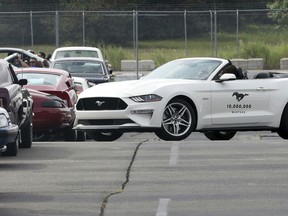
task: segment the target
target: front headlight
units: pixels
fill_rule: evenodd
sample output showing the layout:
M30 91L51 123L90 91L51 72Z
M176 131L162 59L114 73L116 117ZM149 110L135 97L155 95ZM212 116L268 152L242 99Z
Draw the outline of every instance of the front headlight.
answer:
M130 97L130 99L134 101L135 102L154 102L161 101L162 99L162 97L158 95L154 94L146 94L148 95L143 95Z
M0 127L5 127L9 126L9 122L5 115L1 114L0 115Z

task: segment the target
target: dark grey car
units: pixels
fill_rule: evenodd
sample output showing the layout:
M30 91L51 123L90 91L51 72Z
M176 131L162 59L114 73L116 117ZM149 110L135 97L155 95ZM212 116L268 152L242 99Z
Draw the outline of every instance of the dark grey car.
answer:
M90 82L97 84L111 81L111 72L109 72L104 61L100 59L96 58L86 57L67 57L65 58L57 59L50 64L51 69L52 68L59 69L67 70L66 71L70 72L71 76L74 77L81 77L86 79Z

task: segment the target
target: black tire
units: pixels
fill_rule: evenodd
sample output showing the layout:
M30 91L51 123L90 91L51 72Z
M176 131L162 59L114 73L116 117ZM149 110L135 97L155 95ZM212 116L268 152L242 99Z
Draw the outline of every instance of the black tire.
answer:
M286 105L286 107L284 109L281 119L281 121L279 129L277 131L278 135L283 139L288 139L288 105Z
M87 132L87 133L90 138L95 140L96 141L114 141L120 138L123 134L124 133L116 131L110 132L95 131L93 132Z
M25 127L21 129L21 142L19 146L21 148L30 148L32 147L33 135L33 130L32 115L30 115L30 117Z
M195 112L191 105L189 103L182 99L177 99L177 98L170 101L165 108L163 113L162 118L161 128L155 131L155 134L161 139L169 141L176 140L182 140L188 137L195 128L196 126L196 117Z
M18 135L15 141L11 143L7 144L7 150L1 154L4 156L17 156L19 148L20 138L19 140L19 135Z
M33 133L33 141L41 142L42 141L50 141L51 139L51 134L47 133Z
M86 141L87 138L86 133L85 131L77 131L77 141Z
M210 140L229 140L233 138L235 136L236 132L237 131L207 131L209 132L204 132L204 135Z
M64 140L67 141L77 141L77 131L72 129L73 128L68 128L70 129L66 129L64 132Z

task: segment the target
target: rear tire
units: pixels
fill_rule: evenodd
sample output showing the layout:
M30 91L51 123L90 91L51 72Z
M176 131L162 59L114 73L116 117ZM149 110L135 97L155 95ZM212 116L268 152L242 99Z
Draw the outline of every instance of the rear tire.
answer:
M229 140L233 138L235 136L236 132L237 131L207 131L209 132L204 132L205 137L206 137L211 140Z

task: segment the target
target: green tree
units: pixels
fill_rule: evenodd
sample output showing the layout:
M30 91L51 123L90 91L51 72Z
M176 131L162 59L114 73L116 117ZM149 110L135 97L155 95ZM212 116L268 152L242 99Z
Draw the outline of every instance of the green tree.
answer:
M272 10L272 11L268 13L268 17L277 22L279 28L286 28L288 25L288 15L287 11L288 5L288 0L277 0L273 2L267 4L267 8Z

